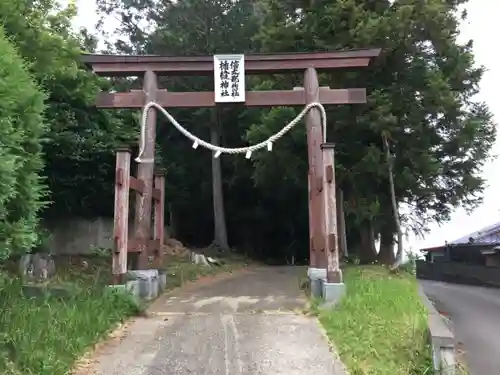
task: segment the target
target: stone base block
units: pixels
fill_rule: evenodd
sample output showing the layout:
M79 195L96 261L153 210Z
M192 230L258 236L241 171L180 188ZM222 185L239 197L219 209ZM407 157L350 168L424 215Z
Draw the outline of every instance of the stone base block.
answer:
M345 283L333 283L323 282L323 294L324 302L323 307L327 308L334 307L342 298L345 294Z
M140 293L140 290L139 281L135 280L130 280L125 283L125 289L129 292L134 296L138 298Z
M158 278L159 292L161 292L165 290L167 285L167 278L166 271L164 270L158 270Z
M158 270L132 270L127 272L125 279L129 281L134 281L134 280L138 282L139 298L148 301L153 299L157 297L159 293L159 275Z
M36 253L34 254L27 254L23 255L19 261L19 271L20 275L25 281L32 282L38 282L47 280L54 276L56 271L55 266L55 262L53 258L50 254L40 253Z
M326 269L318 268L314 268L310 267L308 270L308 277L310 281L310 288L311 296L317 298L321 298L323 295L323 285L326 280L327 273Z

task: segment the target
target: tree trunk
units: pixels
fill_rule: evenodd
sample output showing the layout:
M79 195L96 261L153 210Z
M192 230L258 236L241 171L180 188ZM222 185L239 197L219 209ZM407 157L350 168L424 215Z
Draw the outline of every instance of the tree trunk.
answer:
M169 212L169 225L170 231L169 236L173 238L176 238L177 234L177 222L174 215L173 208L171 203L168 204Z
M375 240L372 226L369 221L365 221L359 225L359 231L357 237L352 239L352 242L348 243L350 257L358 257L361 264L366 264L376 262L377 256L375 245Z
M336 194L337 203L336 207L337 211L337 232L339 247L339 261L348 256L345 221L344 204L343 192L342 189L338 188Z
M360 259L362 263L371 263L375 261L377 256L375 245L375 241L372 224L371 222L367 222L361 229L361 250Z
M381 228L380 237L380 247L378 255L378 262L384 264L388 265L392 265L396 261L394 249L394 234L391 226L387 224L383 223Z
M394 182L393 175L393 161L391 156L388 142L387 138L384 134L382 137L383 139L387 162L388 170L389 183L391 199L394 221L396 227L397 239L397 249L396 260L392 266L397 268L401 264L403 256L403 235L400 222L398 206L396 198Z
M221 169L221 161L220 157L216 158L212 156L212 179L213 201L214 227L214 236L213 245L217 246L223 249L228 249L227 230L225 217L223 193ZM220 136L219 131L219 118L217 108L213 112L210 130L210 139L212 144L219 145L219 140Z

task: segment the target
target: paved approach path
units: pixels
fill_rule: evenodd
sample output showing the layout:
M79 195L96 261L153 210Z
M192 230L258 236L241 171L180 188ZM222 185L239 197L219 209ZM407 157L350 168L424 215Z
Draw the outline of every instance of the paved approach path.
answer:
M438 311L448 315L452 322L452 327L458 342L462 343L465 351L465 358L472 375L500 375L500 289L452 284L420 280L426 295L434 302Z
M294 310L303 308L306 301L299 289L300 268L286 267L263 267L245 271L213 282L197 284L161 297L151 307L152 317L137 320L130 326L124 339L118 344L97 351L93 370L87 373L102 375L158 375L162 374L188 375L345 375L344 367L332 351L316 319L299 314Z

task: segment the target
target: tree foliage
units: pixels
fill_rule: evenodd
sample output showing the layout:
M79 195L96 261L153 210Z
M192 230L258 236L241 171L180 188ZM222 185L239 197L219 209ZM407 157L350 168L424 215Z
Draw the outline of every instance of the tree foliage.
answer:
M460 15L457 8L467 1L389 1L385 0L301 1L262 0L254 2L232 2L187 0L179 2L143 0L132 3L116 0L103 2L101 9L121 20L121 38L115 46L121 52L192 55L228 52L294 52L374 47L382 47L383 53L373 67L357 72L341 72L320 75L320 84L332 87L367 87L369 95L367 105L339 106L328 108L328 139L336 142L337 181L345 192L349 246L367 261L375 257L374 239L379 236L390 254L396 231L391 206L389 179L382 139L388 137L394 162L395 188L398 203L410 205L413 215L401 218L415 231L424 231L429 221L446 221L455 207L462 206L472 209L480 203L484 183L479 173L488 156L496 135L488 107L473 101L483 70L474 65L472 42L462 45L457 40ZM225 163L225 187L231 189L226 206L232 223L230 231L240 244L245 242L242 228L253 227L252 247L307 248L307 174L305 128L297 127L277 144L273 153L259 153L252 158L252 164L236 159ZM279 130L298 113L295 109L278 108L270 110L225 110L222 122L225 144L256 142ZM204 158L192 152L179 136L168 132L169 136L160 140L171 172L169 184L184 191L185 200L197 192L196 212L207 210L209 187L199 187L209 181L207 174L193 176L187 171L198 170ZM290 75L249 79L251 88L272 89L289 89L300 84L301 76ZM208 134L201 124L205 111L179 111L178 117L191 129L201 136ZM211 81L183 79L168 81L169 90L210 90ZM194 204L186 201L186 205L177 206L184 225L198 227L207 220L191 211ZM183 199L174 194L176 205Z
M87 41L72 29L71 22L76 14L76 8L72 4L62 9L55 0L7 0L0 3L0 13L7 36L15 43L21 56L28 62L31 73L47 94L45 115L48 131L43 149L46 163L44 172L50 191L50 205L45 212L46 217L111 215L113 208L113 190L114 152L119 145L129 142L136 136L131 130L134 125L129 114L113 113L95 108L95 99L99 90L110 86L109 82L100 79L80 64L80 56Z
M222 53L296 52L375 47L383 48L382 56L370 67L364 70L321 73L320 84L332 87L367 87L369 101L363 105L341 105L328 108L328 140L336 142L336 181L343 190L349 251L368 262L376 257L374 240L380 238L379 260L391 262L396 232L383 139L387 138L393 163L394 189L398 204L410 207L411 215L402 215L401 220L410 230L423 231L431 221L445 222L456 207L474 208L480 203L485 181L479 175L497 135L487 106L474 100L484 69L475 65L472 42L460 44L457 39L462 16L458 9L468 1L344 0L259 0L255 1L203 0L98 0L102 20L110 16L121 21L114 44L108 40L108 52L148 54L191 55ZM6 34L16 46L34 78L47 94L45 116L48 132L43 146L46 164L43 175L47 177L53 203L45 215L110 215L112 209L114 150L118 144L134 142L138 134L135 112L97 110L93 105L98 89L113 87L140 88L141 80L111 81L99 79L78 62L82 49L93 50L109 31L105 21L101 22L102 35L91 35L87 30L77 34L70 27L75 7L59 8L54 0L4 0L0 4ZM307 150L304 126L298 126L276 143L272 153L258 152L249 160L237 157L221 157L224 200L230 242L237 247L248 247L260 255L281 257L292 250L299 257L307 257L308 240L307 183ZM212 193L210 153L194 149L183 136L161 119L158 124L159 160L167 170L167 193L171 223L180 239L195 244L205 244L213 239ZM256 143L276 132L296 116L299 110L290 108L256 109L231 106L220 109L221 143L228 146ZM171 111L178 121L200 137L208 139L214 113L209 109ZM291 89L302 84L302 74L247 77L248 89ZM205 91L214 89L211 77L172 77L160 80L160 86L171 91Z
M13 253L19 253L30 249L38 243L38 215L44 204L45 192L45 186L40 175L43 165L41 146L46 128L43 116L45 95L27 71L28 67L19 55L17 50L8 40L2 28L0 28L0 95L0 225L0 260L5 259Z
M366 86L370 95L367 105L335 107L329 110L331 140L337 140L337 166L338 180L346 193L346 211L350 213L351 232L356 232L352 225L364 228L364 221L378 221L377 227L392 226L386 207L390 204L387 171L383 159L382 134L389 138L395 159L396 189L398 201L410 205L415 216L425 225L429 220L446 221L455 207L462 206L472 209L480 203L484 183L479 174L495 139L495 128L486 105L472 101L482 74L482 69L474 66L471 42L461 46L457 41L459 21L457 17L457 3L432 0L421 2L393 1L342 1L330 2L314 1L314 5L299 3L291 9L288 3L271 0L264 2L265 16L259 38L265 51L304 50L331 50L341 48L381 47L384 51L375 66L366 72L338 76L324 75L321 82L326 85ZM392 227L392 239L396 231Z

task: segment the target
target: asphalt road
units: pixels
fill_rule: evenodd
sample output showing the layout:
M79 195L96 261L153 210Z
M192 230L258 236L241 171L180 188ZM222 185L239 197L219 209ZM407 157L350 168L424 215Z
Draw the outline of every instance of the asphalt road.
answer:
M435 304L438 310L452 320L452 329L459 343L465 351L465 358L470 371L471 375L500 375L500 289L461 285L422 280L421 284L426 294Z

